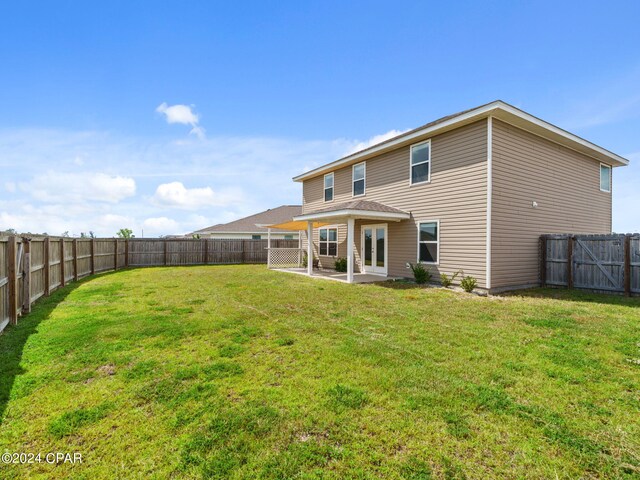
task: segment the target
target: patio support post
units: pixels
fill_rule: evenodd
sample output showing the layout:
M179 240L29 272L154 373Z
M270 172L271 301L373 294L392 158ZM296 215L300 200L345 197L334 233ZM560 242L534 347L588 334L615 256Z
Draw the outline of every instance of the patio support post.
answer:
M271 269L271 228L268 228L267 235L268 233L268 239L267 237L268 242L267 251L267 267Z
M307 272L310 277L313 273L313 222L309 221L307 223Z
M347 283L353 283L354 277L354 242L355 220L354 218L348 218L347 221Z

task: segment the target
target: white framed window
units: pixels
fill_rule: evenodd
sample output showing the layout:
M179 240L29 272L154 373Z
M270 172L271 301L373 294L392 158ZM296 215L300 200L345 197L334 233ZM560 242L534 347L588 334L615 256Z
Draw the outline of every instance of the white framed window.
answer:
M337 228L320 228L319 231L319 255L324 256L337 256Z
M334 196L334 172L324 175L324 201L329 202L333 200Z
M611 171L612 169L610 165L600 164L600 190L604 192L611 192Z
M431 141L427 139L427 141L412 145L410 149L410 185L430 182L431 164L431 158L430 151Z
M432 221L426 221L418 223L418 262L430 264L439 264L439 237L440 229L438 220L434 220Z
M366 184L366 161L361 163L357 164L352 167L352 195L353 197L365 195Z
M294 238L295 237L291 234L285 234L284 236L284 240L293 240Z
M253 234L252 236L252 240L261 240L261 235Z

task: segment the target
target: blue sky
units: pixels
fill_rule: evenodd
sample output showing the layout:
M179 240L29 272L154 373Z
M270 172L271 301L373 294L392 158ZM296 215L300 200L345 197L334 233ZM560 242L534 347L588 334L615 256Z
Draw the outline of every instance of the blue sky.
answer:
M146 236L179 233L230 220L279 204L301 202L301 190L290 178L304 170L335 159L359 147L448 114L500 98L632 160L631 166L614 171L614 231L640 231L640 54L640 2L270 2L4 2L0 7L0 172L0 228L51 233L91 231L111 237L119 227L130 227Z

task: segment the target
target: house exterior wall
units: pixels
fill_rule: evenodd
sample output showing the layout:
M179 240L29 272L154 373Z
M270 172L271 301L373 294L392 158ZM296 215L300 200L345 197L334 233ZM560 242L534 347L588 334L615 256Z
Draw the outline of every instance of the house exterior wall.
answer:
M488 121L484 119L431 138L431 182L426 184L410 185L410 146L405 146L366 160L366 194L356 198L382 203L411 213L411 219L398 222L388 222L388 274L392 276L412 276L406 267L406 262L417 262L418 222L439 220L440 224L440 260L438 265L430 266L436 280L441 272L449 274L461 269L478 279L479 286L484 287L486 279L487 159L487 143ZM334 170L334 202L324 202L323 174L303 182L303 214L352 200L352 165ZM363 224L385 223L373 221L357 221L356 226L356 270L359 270L361 228ZM346 224L338 228L338 256L346 257ZM322 267L333 267L333 258L320 257ZM314 229L314 249L317 256L318 231Z
M538 270L539 260L538 242L541 234L550 233L611 233L612 223L612 194L600 191L600 162L592 158L495 119L492 125L492 160L491 269L492 289L539 284ZM534 200L539 205L535 208L531 207Z

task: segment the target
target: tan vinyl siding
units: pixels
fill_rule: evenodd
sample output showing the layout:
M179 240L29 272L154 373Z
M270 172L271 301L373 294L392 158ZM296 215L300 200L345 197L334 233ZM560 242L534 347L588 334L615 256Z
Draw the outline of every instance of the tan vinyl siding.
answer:
M366 161L366 195L357 198L382 203L411 213L411 219L400 222L388 222L389 261L388 272L390 276L410 276L404 264L417 261L417 243L418 223L422 221L440 220L440 264L432 268L437 279L440 272L451 273L463 268L465 274L476 276L480 286L485 286L487 178L487 119L477 122L431 138L431 183L410 186L409 145ZM303 214L332 205L323 201L323 174L303 182ZM335 171L333 204L352 200L352 166L347 166ZM357 221L355 230L356 250L356 268L359 264L361 229L362 224L384 223L380 221ZM346 226L342 225L339 230L339 256L346 256ZM317 231L314 236L317 242Z
M596 160L500 121L493 119L492 165L493 173L492 217L492 288L534 284L538 283L538 239L542 233L611 233L611 194L599 190L600 162ZM534 201L538 203L537 209L531 206Z

